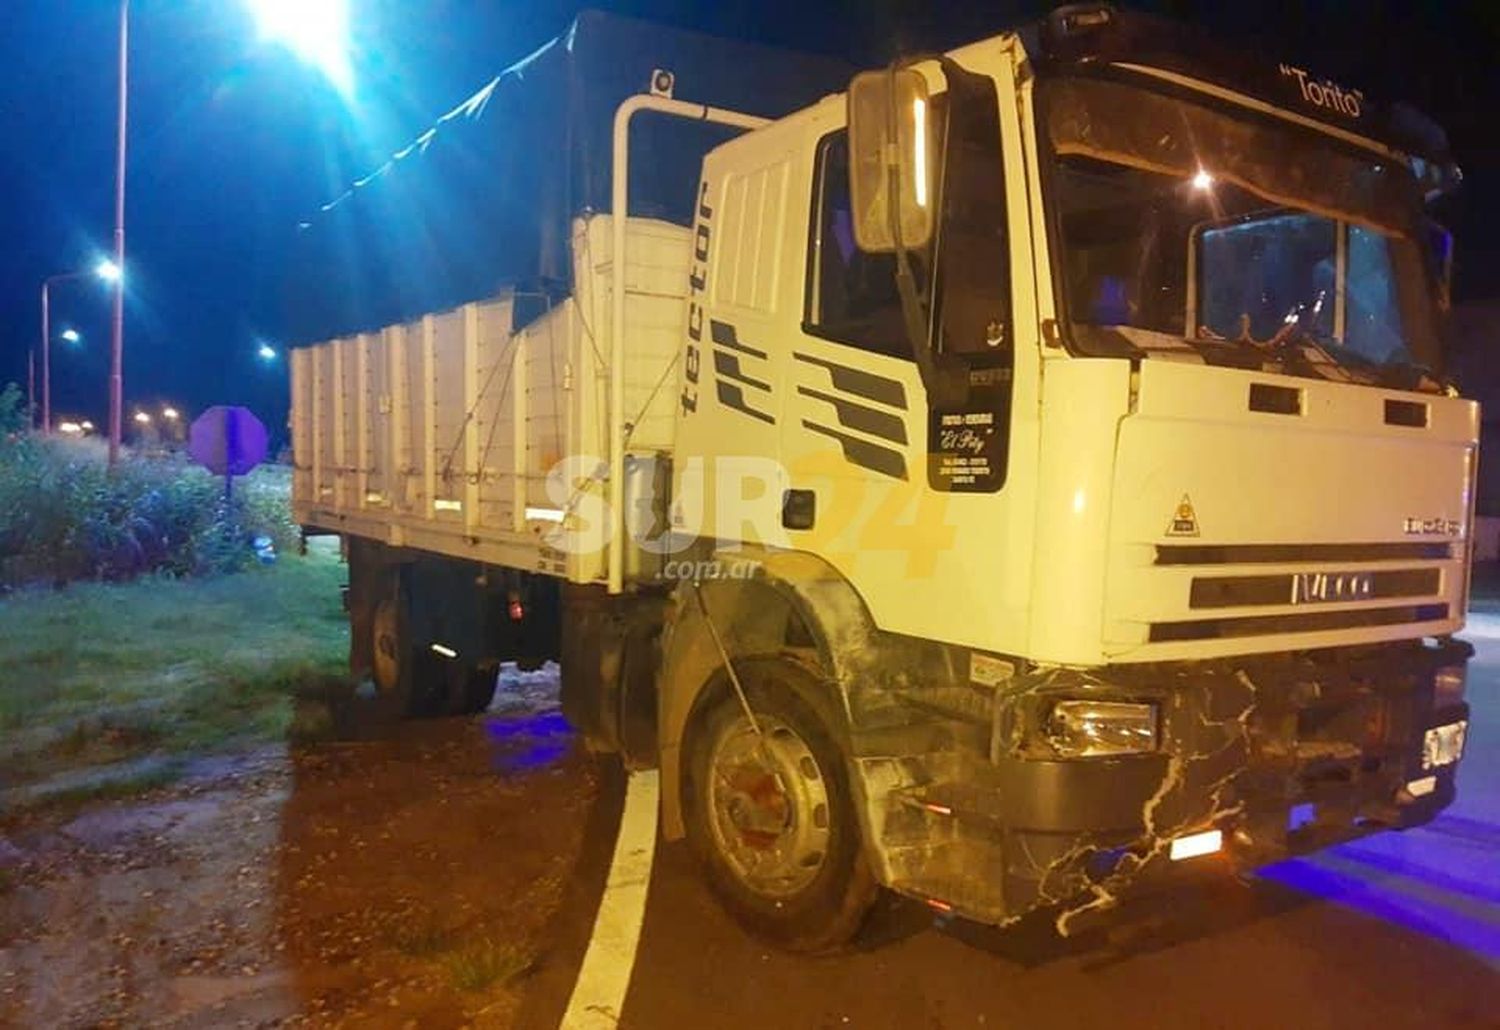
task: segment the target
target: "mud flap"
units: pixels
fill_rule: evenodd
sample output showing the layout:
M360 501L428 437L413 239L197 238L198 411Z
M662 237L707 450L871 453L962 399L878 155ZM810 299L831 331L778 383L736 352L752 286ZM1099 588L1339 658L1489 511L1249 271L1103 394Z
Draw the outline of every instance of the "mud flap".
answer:
M566 585L563 594L562 665L561 703L564 715L596 752L621 753L631 767L654 766L657 756L656 724L657 712L656 674L660 663L660 640L667 601L654 595L611 598L602 587Z

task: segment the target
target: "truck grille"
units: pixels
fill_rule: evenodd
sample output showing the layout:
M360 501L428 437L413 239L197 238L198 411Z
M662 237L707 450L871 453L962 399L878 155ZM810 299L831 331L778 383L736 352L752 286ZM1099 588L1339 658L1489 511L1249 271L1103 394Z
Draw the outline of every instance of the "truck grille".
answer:
M1458 545L1446 542L1396 542L1364 544L1327 544L1157 545L1154 565L1165 566L1321 563L1339 563L1449 560L1458 556L1453 549Z
M1190 641L1252 636L1446 621L1449 617L1449 606L1444 603L1332 611L1317 611L1261 616L1232 617L1175 622L1152 623L1149 632L1149 642Z
M1189 605L1191 609L1204 609L1297 604L1299 577L1296 573L1271 575L1195 577L1191 582ZM1353 574L1348 579L1359 578L1358 595L1346 599L1361 601L1427 597L1440 593L1441 573L1438 568L1421 568L1370 572Z
M1365 640L1426 635L1443 631L1433 627L1461 616L1464 540L1398 540L1381 542L1269 542L1257 543L1159 542L1127 555L1150 565L1118 563L1112 593L1121 609L1117 615L1121 643L1173 645L1213 645L1192 651L1263 650L1279 637L1290 638L1279 646L1299 647L1294 637L1345 633Z

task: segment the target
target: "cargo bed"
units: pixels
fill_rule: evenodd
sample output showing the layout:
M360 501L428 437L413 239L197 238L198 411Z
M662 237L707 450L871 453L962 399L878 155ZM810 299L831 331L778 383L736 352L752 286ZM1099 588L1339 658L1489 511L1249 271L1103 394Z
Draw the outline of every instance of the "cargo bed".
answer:
M575 293L523 327L514 327L514 292L417 320L292 350L293 515L306 527L349 534L455 557L545 573L581 583L605 580L608 556L602 524L586 515L607 493L611 239L609 215L576 219L572 233ZM684 324L691 233L686 227L634 217L627 224L624 411L631 427L627 455L671 455L678 356ZM626 569L638 572L637 556L626 554ZM566 475L558 467L564 458L572 458ZM567 546L558 530L567 519Z

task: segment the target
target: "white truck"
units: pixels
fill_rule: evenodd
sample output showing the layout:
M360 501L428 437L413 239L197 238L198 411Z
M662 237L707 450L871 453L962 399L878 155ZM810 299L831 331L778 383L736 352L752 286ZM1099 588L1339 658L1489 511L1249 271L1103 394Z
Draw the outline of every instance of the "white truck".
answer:
M1467 722L1465 616L1479 412L1443 377L1438 329L1446 304L1446 237L1424 218L1424 201L1454 179L1442 134L1423 119L1303 69L1227 54L1181 27L1094 4L1061 9L1039 25L855 77L848 91L771 121L678 99L692 84L662 73L614 114L611 213L575 212L570 293L523 318L515 291L293 353L294 510L306 528L346 537L353 667L394 715L477 710L489 702L498 662L561 660L564 711L594 745L661 772L664 835L688 838L723 903L748 927L791 948L824 949L848 940L881 886L992 925L1044 910L1070 933L1193 868L1243 868L1359 835L1425 823L1452 801ZM629 214L632 121L641 113L716 123L739 134L703 155L691 226Z

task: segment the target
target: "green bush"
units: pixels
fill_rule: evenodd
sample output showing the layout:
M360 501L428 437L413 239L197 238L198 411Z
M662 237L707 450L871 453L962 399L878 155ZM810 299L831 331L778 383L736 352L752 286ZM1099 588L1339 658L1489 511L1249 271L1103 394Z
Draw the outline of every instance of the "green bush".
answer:
M178 456L125 455L114 471L107 468L105 448L100 441L50 438L13 431L0 438L0 587L84 579L122 580L145 574L200 575L234 571L256 560L250 541L256 536L268 536L280 552L297 545L297 530L289 511L289 475L285 469L270 466L236 481L232 497L225 499L222 480ZM0 415L4 412L5 395L0 393Z
M23 431L28 425L28 412L19 386L14 383L8 383L0 391L0 436L7 436Z

